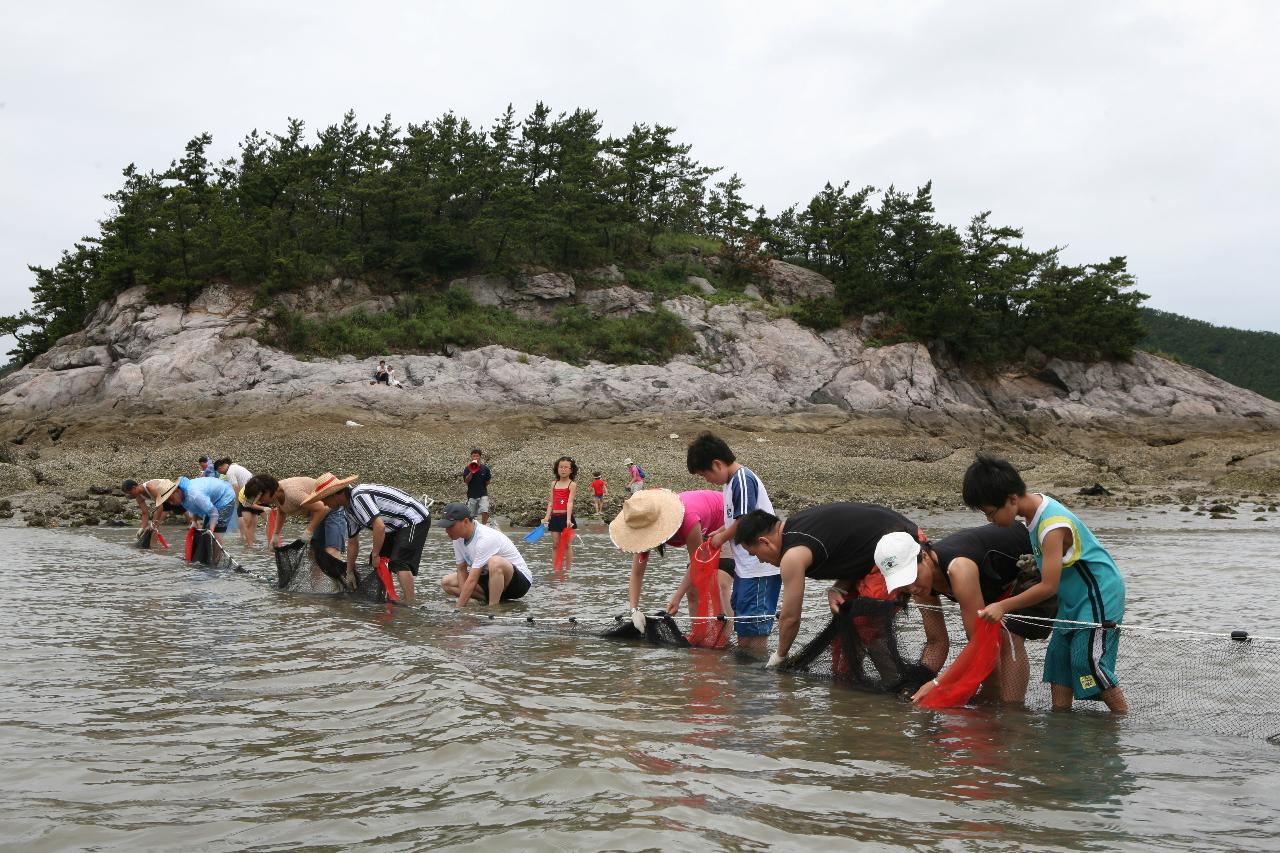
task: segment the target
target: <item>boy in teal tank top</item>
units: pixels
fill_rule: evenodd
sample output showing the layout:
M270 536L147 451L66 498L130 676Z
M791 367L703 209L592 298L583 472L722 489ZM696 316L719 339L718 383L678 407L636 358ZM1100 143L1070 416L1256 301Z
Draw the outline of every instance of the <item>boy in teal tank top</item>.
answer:
M1080 520L1052 496L1029 493L1018 471L1006 460L980 454L964 475L963 496L966 505L983 512L990 522L1007 527L1023 519L1030 531L1033 552L1041 573L1041 582L1015 596L987 605L977 614L985 620L998 623L1004 614L1033 605L1057 593L1059 606L1056 618L1065 622L1054 626L1046 654L1043 679L1051 685L1054 710L1069 710L1074 699L1100 699L1112 712L1125 713L1128 705L1114 673L1120 632L1113 627L1123 620L1126 586L1112 557Z

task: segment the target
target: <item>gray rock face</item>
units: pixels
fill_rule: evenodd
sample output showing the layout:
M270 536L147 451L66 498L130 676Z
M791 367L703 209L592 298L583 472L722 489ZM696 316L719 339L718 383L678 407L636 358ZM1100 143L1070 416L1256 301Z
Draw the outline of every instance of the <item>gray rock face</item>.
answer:
M584 305L595 315L610 315L624 317L639 313L650 313L654 311L652 294L641 292L624 285L601 290L583 291L578 294L578 303Z
M686 283L695 287L705 295L712 295L717 292L715 287L705 278L698 276L687 276Z
M800 300L829 299L835 296L834 284L828 279L820 274L809 269L778 260L771 260L765 275L766 290L773 299L784 304L789 304Z
M633 411L702 413L711 415L774 414L808 410L949 419L971 428L998 421L1036 429L1081 425L1120 426L1143 418L1198 427L1273 428L1280 425L1280 405L1195 369L1140 352L1129 362L1088 364L1051 360L1032 370L970 375L920 343L868 347L867 331L875 321L819 333L775 316L766 302L714 304L690 295L662 302L693 332L699 351L662 365L571 365L493 345L452 355L391 356L404 389L368 384L376 358L300 359L260 343L252 336L266 312L255 309L251 292L213 285L188 307L148 305L141 287L126 291L97 309L83 331L65 338L30 365L0 379L0 422L56 417L68 420L103 413L235 410L249 415L288 407L290 411L346 410L360 420L404 417L445 408L495 407L509 413L524 407L603 416ZM491 275L457 280L479 303L547 317L554 306L576 300L600 315L654 310L653 296L625 286L579 291L567 273L538 273L515 282ZM366 290L340 281L295 296L293 310L330 313L389 304Z

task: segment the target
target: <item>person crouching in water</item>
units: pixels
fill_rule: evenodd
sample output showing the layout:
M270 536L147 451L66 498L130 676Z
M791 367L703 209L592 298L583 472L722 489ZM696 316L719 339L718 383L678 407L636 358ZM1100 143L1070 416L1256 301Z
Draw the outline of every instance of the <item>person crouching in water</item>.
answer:
M340 478L329 472L317 478L314 491L302 502L305 507L320 502L330 509L344 508L347 522L347 586L355 586L359 534L362 529L370 529L372 537L370 564L376 564L379 558L389 558L389 569L399 581L402 602L408 604L414 601L414 579L418 574L423 550L430 526L429 509L406 493L393 487L375 484L352 485L359 476Z
M921 585L914 597L919 604L938 606L942 596L958 603L966 635L971 638L979 613L987 604L1007 597L1019 575L1021 557L1031 553L1030 537L1024 525L1005 527L988 524L983 526L959 531L936 542L921 543L908 533L898 532L887 534L877 546L877 564L917 564L927 576L927 591ZM997 689L1000 702L1018 704L1024 701L1029 679L1029 669L1024 637L1043 638L1048 632L1035 623L1008 620L1009 632L1002 646L994 676L986 684ZM937 681L928 681L911 698L918 704L936 685ZM908 572L898 577L909 585L914 584L917 576Z
M235 507L235 494L229 485L221 479L205 477L193 478L181 477L160 498L160 505L167 509L184 512L192 526L212 532L217 542L222 543L222 533L226 531Z
M634 554L630 574L628 608L637 630L644 631L644 616L638 606L650 550L666 545L686 547L691 561L709 533L721 529L724 515L724 500L722 491L698 490L676 493L666 489L648 489L633 494L624 502L622 510L609 524L610 539L620 551ZM722 614L730 618L733 614L731 603L734 572L734 559L720 557L717 583ZM688 593L690 615L698 616L698 603L690 572L687 568L683 579L667 605L667 613L676 614L683 597Z
M567 530L576 528L576 519L574 515L574 505L576 494L576 478L579 470L572 457L562 456L552 465L555 478L551 483L551 493L545 514L541 522L549 532L557 533L556 548L558 553L561 547L561 539L567 535L572 536ZM572 562L572 539L565 546L564 552L563 569L568 572Z
M1056 594L1059 600L1056 618L1069 624L1055 624L1046 653L1042 679L1051 685L1053 710L1070 710L1073 699L1102 701L1113 713L1127 713L1127 701L1115 675L1120 633L1115 627L1123 620L1126 593L1124 581L1114 560L1089 529L1071 511L1049 495L1029 493L1017 469L1005 459L979 454L964 475L962 495L966 505L983 512L988 521L1006 528L1015 525L1020 517L1029 529L1033 553L1041 572L1041 581L1013 597L986 605L977 615L991 622L1000 622L1004 615L1040 602Z
M243 505L248 508L276 509L280 516L279 522L268 538L267 547L273 548L279 545L285 520L290 517L305 517L307 530L302 538L309 539L315 535L330 510L324 503L305 503L316 488L316 478L301 476L277 480L273 475L259 474L249 479L241 492Z
M778 645L766 666L772 668L784 663L799 630L806 578L833 581L827 592L829 607L835 614L849 597L860 596L886 601L896 600L895 590L912 585L911 592L928 591L927 581L919 581L915 559L890 574L877 566L876 546L887 533L902 532L918 542L926 539L916 524L893 510L879 505L847 502L823 504L798 512L784 521L764 510L755 510L739 519L733 540L759 560L779 567L784 591L778 615L779 632ZM922 615L927 640L920 662L935 674L946 660L946 628L941 615L933 611ZM882 645L891 638L875 636L866 630L868 653L889 687L902 688Z
M452 541L457 569L442 576L441 585L446 595L457 597L456 608L461 609L473 600L493 607L500 602L523 598L530 588L533 580L532 574L518 550L508 537L500 531L475 521L467 504L451 502L440 511L439 523Z

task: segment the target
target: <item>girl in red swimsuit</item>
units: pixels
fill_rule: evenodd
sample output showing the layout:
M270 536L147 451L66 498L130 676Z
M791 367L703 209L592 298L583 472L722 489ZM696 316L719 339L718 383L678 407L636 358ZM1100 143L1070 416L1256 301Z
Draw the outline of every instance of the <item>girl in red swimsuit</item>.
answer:
M565 534L566 528L576 528L576 519L573 512L576 493L576 478L579 470L572 457L562 456L553 464L553 473L556 479L552 481L550 498L542 523L547 526L547 530L557 534L556 547L560 548L560 540ZM572 540L566 544L563 567L566 571L570 568L572 560Z

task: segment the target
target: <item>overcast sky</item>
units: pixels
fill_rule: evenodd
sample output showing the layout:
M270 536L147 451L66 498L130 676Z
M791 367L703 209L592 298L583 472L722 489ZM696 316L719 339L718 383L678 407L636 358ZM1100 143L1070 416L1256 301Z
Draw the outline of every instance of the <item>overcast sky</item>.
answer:
M510 103L523 115L540 99L558 110L596 108L608 132L623 134L634 121L675 125L699 161L741 174L748 200L772 211L810 198L827 181L910 189L932 179L940 218L961 226L976 212L991 209L993 223L1023 226L1030 247L1064 246L1067 261L1088 262L1125 254L1150 305L1225 325L1280 331L1274 272L1280 221L1280 49L1280 3L1074 2L767 3L617 2L103 3L4 3L0 24L0 314L28 306L29 264L50 265L79 237L95 232L126 164L162 170L197 132L212 132L217 157L231 156L249 130L281 131L288 116L302 118L312 130L338 121L349 107L366 123L389 113L399 126L452 111L486 125Z

